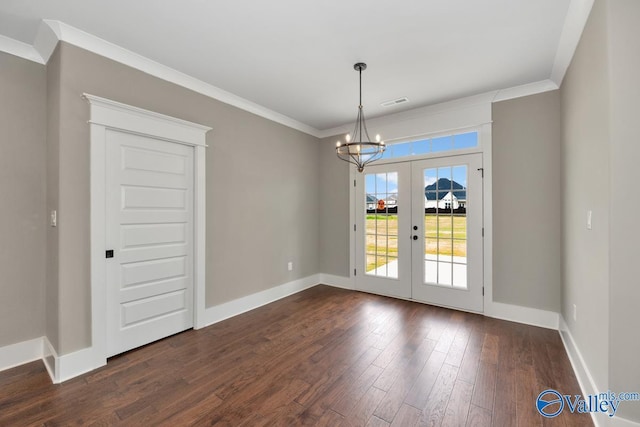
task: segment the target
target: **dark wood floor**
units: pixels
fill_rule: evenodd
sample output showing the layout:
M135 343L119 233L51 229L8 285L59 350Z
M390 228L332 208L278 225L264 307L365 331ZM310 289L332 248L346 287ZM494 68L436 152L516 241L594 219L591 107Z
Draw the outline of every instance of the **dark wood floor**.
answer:
M483 426L592 425L589 416L566 413L546 421L535 410L535 399L541 391L552 387L566 394L581 393L557 332L430 306L323 286L319 286L199 331L188 331L110 359L107 366L59 385L52 385L41 362L35 362L0 373L0 426L44 425L49 426L86 425L227 425L231 426L284 425L456 426L473 425Z

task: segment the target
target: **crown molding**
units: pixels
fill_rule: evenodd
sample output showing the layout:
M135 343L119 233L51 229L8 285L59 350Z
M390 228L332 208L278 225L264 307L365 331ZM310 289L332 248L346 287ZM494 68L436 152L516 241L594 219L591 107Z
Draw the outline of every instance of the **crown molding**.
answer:
M522 85L497 91L495 96L492 102L497 102L533 95L545 92L559 89L559 87L553 80L548 79L540 81Z
M49 20L43 20L36 37L35 48L46 62L54 51L58 41L63 41L86 50L144 72L153 76L189 89L209 97L272 121L313 136L318 137L319 133L317 129L231 93L152 60L102 39L59 21Z
M0 35L0 51L31 61L41 64L45 64L46 62L39 53L33 46L5 36Z
M559 87L562 83L564 77L571 62L580 40L583 31L595 0L571 0L567 13L561 34L552 69L550 79Z

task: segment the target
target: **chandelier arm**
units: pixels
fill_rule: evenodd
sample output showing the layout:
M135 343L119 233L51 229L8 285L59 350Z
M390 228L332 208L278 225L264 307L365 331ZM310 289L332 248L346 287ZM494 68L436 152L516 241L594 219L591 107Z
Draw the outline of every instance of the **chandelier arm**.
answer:
M356 142L357 137L359 137L358 128L359 128L360 116L360 110L358 110L358 113L355 125L354 126L354 130L352 134L352 141ZM361 137L360 140L361 142Z

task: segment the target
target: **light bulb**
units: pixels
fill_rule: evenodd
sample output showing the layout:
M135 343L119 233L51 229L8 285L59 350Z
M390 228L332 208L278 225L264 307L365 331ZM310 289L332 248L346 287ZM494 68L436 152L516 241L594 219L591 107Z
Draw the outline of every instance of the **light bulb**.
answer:
M375 136L376 142L380 142L381 140L381 138L379 134L375 134L377 135Z
M336 142L336 147L340 147L341 146L341 142L339 141Z
M350 134L347 134L346 137L346 141L349 142L350 142L351 138Z
M359 143L357 146L356 144L356 149L359 154L360 151L361 145L360 147Z

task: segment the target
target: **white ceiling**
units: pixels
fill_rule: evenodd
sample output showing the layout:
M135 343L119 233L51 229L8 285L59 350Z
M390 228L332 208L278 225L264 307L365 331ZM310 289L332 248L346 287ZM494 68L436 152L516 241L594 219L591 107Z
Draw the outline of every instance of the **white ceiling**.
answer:
M551 79L572 2L581 0L329 0L180 0L3 0L0 4L0 35L32 45L42 19L57 20L84 31L319 130L331 129L355 120L358 92L357 74L352 67L355 62L364 61L370 66L363 74L363 102L367 117L371 118L472 95ZM407 96L411 102L395 107L381 107L380 102Z

